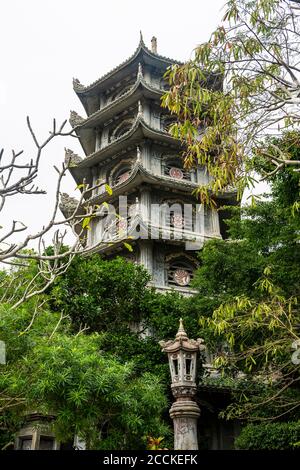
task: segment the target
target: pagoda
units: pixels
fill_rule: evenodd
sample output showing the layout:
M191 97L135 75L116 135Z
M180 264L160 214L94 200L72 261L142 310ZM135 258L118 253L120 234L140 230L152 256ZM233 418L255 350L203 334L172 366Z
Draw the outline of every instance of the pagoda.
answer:
M77 78L73 82L74 90L82 104L87 116L83 118L72 110L70 122L77 135L85 156L81 157L66 149L66 160L71 163L68 168L79 189L83 182L91 188L86 201L89 206L96 207L85 242L90 249L90 253L98 253L108 259L120 255L136 263L145 265L151 276L151 284L160 291L175 289L185 294L191 293L190 283L198 263L197 252L208 239L226 237L225 225L218 211L199 205L193 193L198 186L208 181L209 177L205 168L200 166L188 171L184 167L181 155L183 150L180 141L172 137L168 131L174 119L161 106L161 98L168 86L164 77L167 68L179 62L158 54L156 37L152 37L150 50L146 46L141 35L137 49L130 58L89 86L83 86ZM216 198L219 205L236 203L236 191L229 191ZM66 216L73 200L63 195L61 209Z

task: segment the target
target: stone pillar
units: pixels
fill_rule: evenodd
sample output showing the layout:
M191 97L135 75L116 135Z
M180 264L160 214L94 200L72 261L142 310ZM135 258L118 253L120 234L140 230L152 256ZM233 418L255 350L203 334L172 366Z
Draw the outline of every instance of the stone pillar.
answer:
M142 106L143 106L143 112L142 116L145 122L149 125L151 125L151 111L149 102L145 101Z
M95 131L95 151L98 151L101 147L101 132L99 128L96 128Z
M150 223L149 222L151 218L151 192L149 188L147 187L142 187L140 190L140 207L142 220L146 223Z
M219 216L218 211L214 209L212 209L211 214L211 218L212 234L217 236L220 237L220 233Z
M145 265L143 266L147 269L151 276L152 276L153 270L153 246L151 240L142 240L139 242L140 254L140 264Z
M200 415L200 409L196 402L188 398L179 397L177 401L174 402L170 410L170 417L172 418L174 426L174 450L198 450L197 427L197 421Z

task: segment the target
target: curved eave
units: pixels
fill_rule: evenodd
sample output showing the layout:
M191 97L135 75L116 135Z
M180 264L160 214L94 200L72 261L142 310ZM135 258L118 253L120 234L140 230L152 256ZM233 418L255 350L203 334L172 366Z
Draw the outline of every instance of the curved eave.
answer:
M77 166L72 168L72 174L80 173L82 169L94 166L117 154L128 147L136 145L144 139L150 139L158 142L165 143L175 148L180 148L181 145L179 140L172 137L167 133L162 131L151 128L141 117L138 117L132 128L125 134L118 139L88 156L80 162Z
M97 126L101 126L105 122L124 110L124 107L128 107L136 104L141 97L145 97L155 99L160 99L163 93L163 90L151 87L143 78L138 78L136 82L132 88L125 94L100 110L94 113L87 118L77 127L76 131L80 133L84 129L88 129L93 128Z
M97 80L88 86L84 86L75 81L74 86L74 90L81 101L84 107L86 107L86 98L100 93L108 88L121 79L125 69L127 68L128 73L134 72L136 69L136 64L139 62L146 65L159 66L163 69L175 64L182 64L182 62L154 53L147 48L142 40L141 40L134 54L125 61Z
M112 196L108 197L106 193L99 195L95 196L92 200L93 203L99 203L117 198L119 195L123 195L131 192L135 190L139 185L143 183L147 183L153 185L162 189L172 189L176 188L176 190L190 195L193 190L197 188L197 184L186 181L177 181L171 178L160 175L156 175L143 167L141 164L137 164L131 174L129 178L124 182L112 188L113 192Z
M168 190L171 192L175 190L177 194L180 193L191 196L193 191L198 187L198 184L190 181L173 179L167 176L155 174L145 168L140 164L136 164L131 174L127 180L120 184L112 188L114 193L110 196L106 193L99 194L89 199L89 203L94 204L100 204L106 201L112 201L122 195L128 194L136 190L141 184L146 183L162 190ZM221 196L230 200L232 198L236 198L236 192L229 192Z
M111 242L100 242L96 244L89 249L84 253L84 257L86 257L96 253L101 254L108 256L113 254L117 252L121 252L128 249L125 247L124 243L127 243L131 245L131 246L135 246L137 240L133 240L129 235L129 237L125 237L123 238L117 239Z
M171 192L175 191L188 195L192 195L199 185L194 182L183 180L177 180L164 175L158 175L148 170L139 163L135 165L135 166L128 179L119 185L113 187L113 193L110 197L106 192L101 194L96 195L88 199L90 204L100 204L105 201L111 201L120 196L121 195L128 194L136 190L141 184L146 183L154 186L159 189L167 189ZM238 205L237 190L231 189L223 193L215 194L220 206L224 205ZM76 167L71 167L69 170L78 185L82 182L85 177L86 182L92 185L91 176L88 167L82 168L80 172L76 171Z

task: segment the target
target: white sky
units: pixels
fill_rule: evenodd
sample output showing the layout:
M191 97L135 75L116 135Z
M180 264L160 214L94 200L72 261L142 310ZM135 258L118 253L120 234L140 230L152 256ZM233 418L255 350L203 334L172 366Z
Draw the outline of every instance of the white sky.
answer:
M38 137L42 141L48 134L54 117L60 122L69 118L69 112L74 109L85 117L83 109L72 88L72 78L77 76L83 84L88 85L132 55L139 43L139 30L142 30L145 43L149 48L152 35L158 38L158 53L182 61L189 58L194 47L206 39L220 22L224 0L179 0L104 0L9 0L1 2L0 11L1 24L0 31L0 62L1 66L0 81L0 148L4 147L7 152L24 149L28 157L34 149L26 127L26 116L29 115ZM52 207L56 174L52 165L58 165L64 160L64 147L69 147L83 156L82 146L74 139L59 138L56 142L48 147L44 154L38 184L47 190L47 196L23 196L11 201L1 215L1 224L6 228L12 218L26 222L32 234L47 221ZM74 196L75 182L67 176L63 190Z

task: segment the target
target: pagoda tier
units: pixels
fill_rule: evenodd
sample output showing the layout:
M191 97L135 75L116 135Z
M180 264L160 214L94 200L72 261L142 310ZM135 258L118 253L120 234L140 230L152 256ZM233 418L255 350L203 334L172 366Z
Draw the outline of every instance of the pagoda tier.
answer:
M138 113L138 104L140 104L145 121L149 124L160 130L162 126L161 120L165 114L160 106L160 100L164 91L160 88L155 88L148 84L139 73L136 81L129 89L113 100L108 102L105 106L89 116L85 119L80 116L74 111L71 112L70 121L78 136L81 144L86 155L93 153L100 147L100 148L108 144L110 137L108 128L112 123L116 123L116 128L119 121L124 120L124 117L129 118ZM151 108L155 110L152 114L147 103L151 103ZM150 117L152 117L153 122L150 122ZM157 117L153 119L153 114Z
M121 156L126 149L137 145L147 139L161 144L173 149L179 151L181 147L180 142L172 137L169 133L164 130L152 127L144 121L143 112L131 115L130 119L126 116L116 125L111 125L107 130L106 135L107 137L104 142L102 140L102 146L82 160L77 162L77 166L72 169L73 176L77 180L79 174L88 177L89 169L99 164L103 165Z

